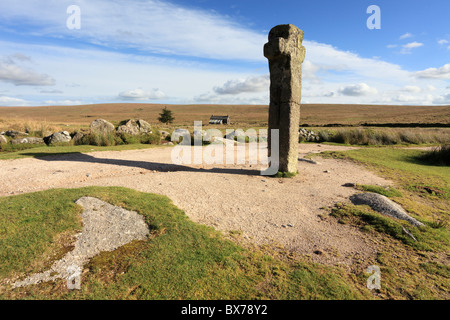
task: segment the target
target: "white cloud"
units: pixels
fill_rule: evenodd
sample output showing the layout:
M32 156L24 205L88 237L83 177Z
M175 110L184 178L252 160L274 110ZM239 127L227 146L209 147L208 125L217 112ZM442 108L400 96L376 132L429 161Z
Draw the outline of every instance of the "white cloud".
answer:
M449 104L450 106L450 93L448 94L446 94L438 96L435 99L434 97L433 103L438 104Z
M64 93L64 92L60 90L56 90L56 89L54 90L41 90L40 93L49 94L60 94Z
M414 36L410 33L408 32L404 34L399 37L399 39L405 39L413 37Z
M414 73L416 74L414 74L417 78L428 79L450 79L450 63L438 68L430 68L420 71Z
M252 95L222 95L214 93L208 92L196 96L192 99L192 103L199 103L222 104L248 105L265 105L269 104L269 99L268 92L264 94Z
M269 90L270 82L270 78L268 74L265 75L257 76L244 79L231 80L227 81L224 85L218 87L214 87L214 92L221 95L228 94L233 94L261 92L266 92Z
M404 103L407 102L413 103L417 101L419 98L419 97L411 95L407 95L401 94L393 98L393 101L398 102Z
M18 63L31 61L32 59L20 53L16 53L16 54L4 57L0 62L0 81L14 84L16 86L52 86L55 84L55 80L46 74L39 73L35 71L24 66L18 65Z
M401 91L414 93L418 93L421 92L421 88L417 86L414 86L408 85L406 86L405 86L401 89L399 90Z
M410 54L412 51L412 49L420 47L424 45L424 44L419 42L413 41L415 42L408 43L404 45L402 45L402 50L399 52L402 54Z
M74 100L66 99L64 100L47 100L43 102L47 105L59 106L62 105L74 105L89 104L80 100Z
M0 96L0 106L26 106L27 104L27 102L25 100L17 98L4 96Z
M162 91L158 89L154 89L151 91L146 91L142 89L132 89L134 90L130 90L119 93L119 97L124 100L134 100L138 101L153 100L160 100L165 98L167 96Z
M376 59L364 58L355 53L341 50L331 45L305 40L303 43L306 49L306 58L304 65L309 61L315 66L308 71L314 71L315 77L322 81L333 81L346 82L350 79L353 81L364 82L368 79L383 82L383 83L396 82L401 79L407 78L409 73L403 69L398 65ZM305 80L310 81L306 77Z
M303 62L302 67L302 79L313 83L321 83L321 81L318 76L317 74L321 69L325 70L325 66L321 66L312 62L312 61L308 59Z
M344 86L339 89L339 93L340 93L347 96L362 96L376 94L379 92L376 88L371 87L364 83L358 83L360 84L356 84Z
M449 41L445 39L440 39L439 41L438 39L438 44L443 45L447 44L448 42L449 44Z
M405 45L403 45L403 48L410 49L419 47L423 46L423 43L420 43L415 41L410 43L409 43Z

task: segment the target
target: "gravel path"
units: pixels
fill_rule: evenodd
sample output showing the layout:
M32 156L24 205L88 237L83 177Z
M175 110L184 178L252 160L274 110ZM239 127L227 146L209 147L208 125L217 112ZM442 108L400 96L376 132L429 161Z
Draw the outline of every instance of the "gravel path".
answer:
M324 219L320 216L329 212L321 209L347 200L356 190L341 185L350 183L389 185L391 183L350 162L333 159L319 159L317 164L304 161L298 161L299 175L290 179L271 178L259 175L260 165L173 165L171 161L171 148L163 147L142 150L94 152L87 154L78 154L0 161L0 196L5 196L55 188L69 188L89 186L123 186L141 191L166 195L195 222L208 225L225 232L240 230L245 240L258 244L277 243L298 253L311 255L312 259L318 262L333 264L351 264L354 258L366 258L375 254L376 250L361 232L349 226L338 224L332 219ZM350 147L309 144L299 144L299 156L329 150L346 150Z

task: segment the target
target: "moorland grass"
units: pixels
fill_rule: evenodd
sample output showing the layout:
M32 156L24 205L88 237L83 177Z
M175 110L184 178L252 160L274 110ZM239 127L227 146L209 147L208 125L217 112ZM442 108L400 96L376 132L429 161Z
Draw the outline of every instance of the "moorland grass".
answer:
M444 144L437 147L432 150L418 156L417 159L427 164L435 165L450 166L450 144Z
M393 198L397 202L401 204L411 215L425 224L423 227L413 227L405 222L384 216L366 206L357 206L347 203L336 204L331 211L331 216L335 217L339 223L349 224L372 236L380 237L378 257L374 264L380 265L382 273L382 289L378 292L384 297L394 299L449 299L450 285L449 268L445 263L450 248L449 211L450 204L449 197L450 170L446 167L427 164L421 158L428 151L385 147L383 148L365 148L340 152L326 152L321 156L329 156L341 159L353 160L382 176L393 181L396 188L365 185L355 187L360 190L380 193Z
M441 144L450 143L449 129L445 128L438 129L422 128L391 128L373 128L359 127L351 128L339 128L335 129L323 128L313 129L319 139L318 142L337 143L347 145L363 145L367 146L386 145L414 145ZM304 140L304 137L300 136L300 140Z
M339 268L323 266L299 260L282 259L256 248L245 248L233 242L212 228L194 223L166 197L117 187L90 187L78 189L59 189L9 197L0 198L0 228L1 232L0 261L2 268L0 275L0 298L7 299L300 299L372 299L372 294L364 286L364 279L355 279ZM62 244L55 241L59 233L74 233L80 230L79 214L81 209L73 203L82 196L92 196L137 212L143 216L151 231L151 235L147 241L135 241L112 252L105 252L93 258L85 267L81 281L81 290L68 290L64 281L60 280L53 283L44 283L23 288L11 289L4 279L44 268L37 261L56 259L47 253ZM33 269L34 264L42 267ZM51 260L43 265L49 266Z

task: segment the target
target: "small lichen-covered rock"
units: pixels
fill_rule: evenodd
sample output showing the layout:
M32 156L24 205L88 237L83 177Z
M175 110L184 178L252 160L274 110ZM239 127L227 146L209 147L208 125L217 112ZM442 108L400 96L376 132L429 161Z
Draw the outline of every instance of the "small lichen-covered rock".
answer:
M73 143L76 143L82 140L85 135L85 133L79 131L73 136L72 140L75 142Z
M91 132L104 133L106 133L113 132L115 128L113 124L103 119L96 119L98 120L94 120L90 125L90 128Z
M143 133L152 133L151 126L149 123L144 120L140 119L136 121L139 127L140 132Z
M44 144L44 140L42 138L34 137L26 137L24 138L20 138L14 139L10 142L13 144Z
M5 135L11 137L11 138L15 138L19 136L28 136L28 133L16 131L14 130L9 130L5 132Z
M166 137L170 135L170 133L166 131L162 130L160 132L161 137L165 139Z
M136 135L143 134L152 133L151 126L149 123L144 120L141 119L137 120L130 119L125 122L125 124L121 125L117 128L117 133L126 133L134 136Z
M7 139L4 135L0 135L0 144L5 144L9 141Z
M135 136L140 134L140 132L138 124L133 120L128 120L124 125L120 125L117 129L117 133L124 133Z
M48 145L54 144L57 143L66 143L71 141L72 139L69 132L65 131L61 131L63 132L58 132L53 134L49 136L44 138L44 142Z

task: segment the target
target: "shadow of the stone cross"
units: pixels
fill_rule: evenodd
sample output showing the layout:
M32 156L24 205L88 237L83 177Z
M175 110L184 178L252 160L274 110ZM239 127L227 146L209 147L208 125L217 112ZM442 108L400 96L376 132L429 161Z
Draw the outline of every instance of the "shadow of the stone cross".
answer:
M51 154L35 153L29 152L31 153L23 153L23 155L31 156L46 161L68 161L75 162L96 163L108 165L114 165L145 169L160 172L175 172L179 171L190 172L201 172L225 174L248 175L261 175L261 170L256 170L233 168L223 168L219 167L207 168L209 169L191 167L183 165L163 163L147 161L142 161L104 158L94 157L94 156L78 152L62 154Z

